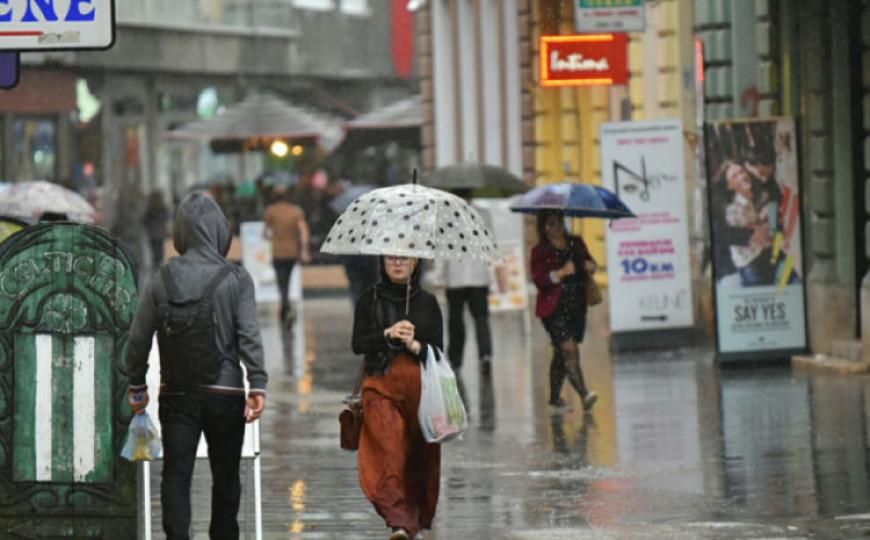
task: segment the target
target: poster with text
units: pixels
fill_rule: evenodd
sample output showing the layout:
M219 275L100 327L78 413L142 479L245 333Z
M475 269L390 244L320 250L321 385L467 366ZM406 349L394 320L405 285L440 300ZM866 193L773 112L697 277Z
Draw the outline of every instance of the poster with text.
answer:
M678 119L610 123L602 125L600 134L603 187L612 190L638 217L612 221L607 229L607 246L611 329L615 332L652 330L690 327L694 324L684 169L682 125Z
M709 124L705 128L712 258L715 289L718 351L723 357L765 352L783 356L806 349L805 303L804 299L800 197L795 126L793 119L780 119L722 121Z

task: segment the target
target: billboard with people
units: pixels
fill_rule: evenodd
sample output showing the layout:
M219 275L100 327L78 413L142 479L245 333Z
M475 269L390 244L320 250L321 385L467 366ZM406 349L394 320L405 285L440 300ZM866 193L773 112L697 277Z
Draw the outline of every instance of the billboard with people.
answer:
M730 120L708 124L706 128L706 144L711 232L711 254L715 287L718 351L722 356L764 352L783 355L804 350L807 344L805 323L804 272L802 259L800 193L795 126L791 118L777 118L761 120Z

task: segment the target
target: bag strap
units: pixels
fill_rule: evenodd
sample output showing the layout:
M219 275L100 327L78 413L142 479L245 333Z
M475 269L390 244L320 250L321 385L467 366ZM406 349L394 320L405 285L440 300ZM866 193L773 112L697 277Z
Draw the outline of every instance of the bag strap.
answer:
M179 290L170 272L168 265L163 265L160 270L161 279L165 293L167 294L167 300L173 298L179 298L181 295Z
M365 360L361 360L357 375L354 383L351 396L354 397L358 397L360 394L362 380L364 376L364 372Z
M210 299L217 288L231 271L234 269L230 264L224 264L208 283L203 290L201 298L204 299Z

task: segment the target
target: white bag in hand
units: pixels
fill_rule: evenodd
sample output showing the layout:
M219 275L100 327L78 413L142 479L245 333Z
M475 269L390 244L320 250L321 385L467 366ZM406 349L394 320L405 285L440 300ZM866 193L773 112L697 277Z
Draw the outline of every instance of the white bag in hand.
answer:
M468 427L466 411L458 389L458 385L455 375L442 352L427 345L427 356L425 364L421 364L421 396L418 411L418 418L426 442L435 443L446 442L459 437Z
M161 449L161 443L157 431L146 411L142 413L134 415L130 425L126 441L120 456L129 461L150 461L159 457Z

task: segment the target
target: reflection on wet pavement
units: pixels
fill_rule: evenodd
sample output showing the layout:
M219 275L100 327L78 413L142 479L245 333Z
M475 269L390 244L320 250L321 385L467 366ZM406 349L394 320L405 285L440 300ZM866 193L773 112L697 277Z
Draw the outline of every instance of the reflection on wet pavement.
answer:
M573 538L581 539L710 538L850 538L870 536L868 468L869 379L820 376L784 367L719 371L707 349L622 354L611 359L601 321L592 322L582 361L591 387L601 396L592 415L583 415L579 401L566 384L563 394L574 410L555 414L547 404L548 342L535 320L530 338L524 334L521 316L508 314L493 318L495 358L491 377L479 374L473 340L468 345L461 376L471 427L462 440L444 446L442 490L435 528L426 538ZM294 334L262 317L271 379L263 432L264 530L266 538L387 538L388 532L358 488L355 454L339 450L337 415L359 365L349 349L352 312L346 298L306 300L305 317ZM195 537L206 538L209 500L206 462L200 462L194 491Z

